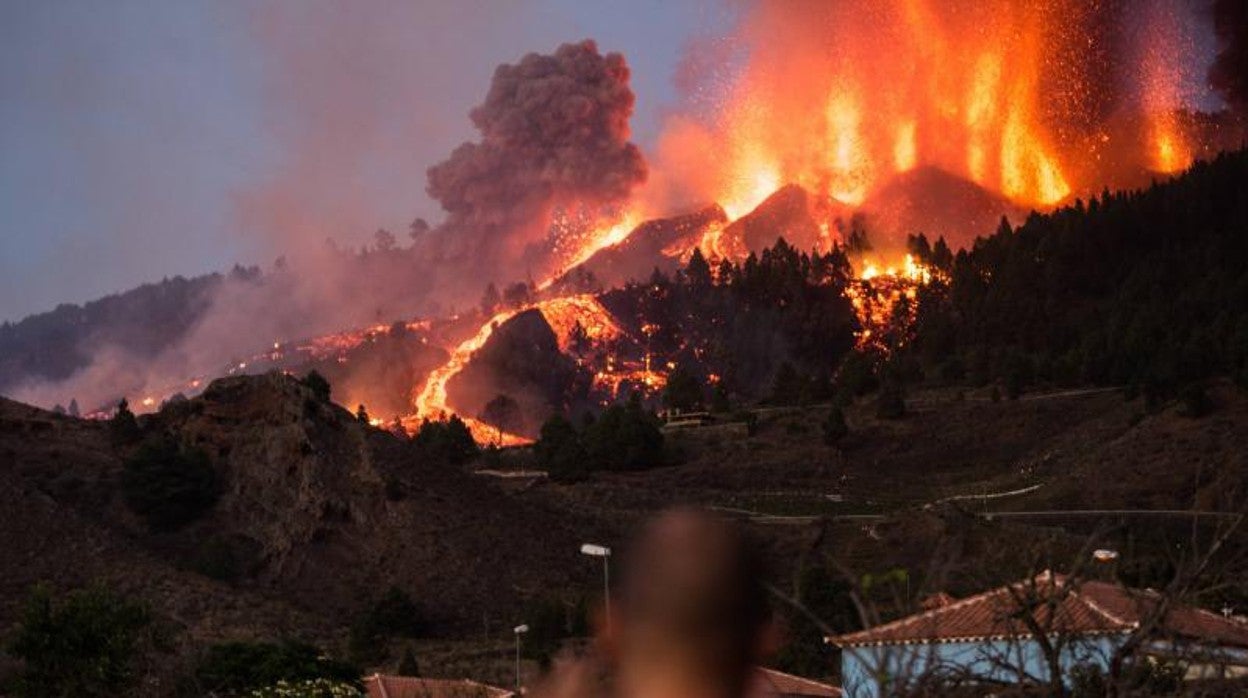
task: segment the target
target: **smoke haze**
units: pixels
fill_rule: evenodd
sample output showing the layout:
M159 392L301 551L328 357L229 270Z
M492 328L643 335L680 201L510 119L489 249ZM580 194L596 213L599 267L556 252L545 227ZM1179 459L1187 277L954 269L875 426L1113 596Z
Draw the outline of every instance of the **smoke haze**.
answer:
M560 46L553 55L528 54L517 64L499 66L484 102L471 111L471 120L481 134L481 141L462 143L447 160L428 169L428 191L449 214L438 234L444 238L448 258L482 260L492 253L500 260L510 260L544 233L554 207L560 204L596 208L622 203L646 178L646 167L639 148L630 141L629 123L635 99L629 84L629 67L619 53L600 54L593 40Z
M1248 115L1248 3L1241 0L1215 0L1213 7L1214 26L1218 42L1219 52L1209 72L1210 83L1240 115Z

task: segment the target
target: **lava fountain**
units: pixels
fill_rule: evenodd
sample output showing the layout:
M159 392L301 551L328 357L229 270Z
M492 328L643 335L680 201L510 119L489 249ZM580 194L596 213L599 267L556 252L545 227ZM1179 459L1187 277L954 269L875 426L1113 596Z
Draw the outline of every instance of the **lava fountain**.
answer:
M655 169L662 181L681 183L695 199L719 201L733 219L752 209L781 185L790 183L853 207L870 203L871 193L895 176L920 167L933 167L1002 195L1021 208L1048 208L1102 187L1139 183L1146 172L1171 172L1190 164L1190 139L1173 115L1186 106L1179 90L1189 39L1173 28L1178 5L1162 0L1146 0L1147 14L1120 0L988 0L972 3L955 0L794 0L780 3L759 3L747 11L740 32L745 65L731 77L706 87L721 100L710 118L673 117L660 143ZM1122 60L1138 52L1142 60Z

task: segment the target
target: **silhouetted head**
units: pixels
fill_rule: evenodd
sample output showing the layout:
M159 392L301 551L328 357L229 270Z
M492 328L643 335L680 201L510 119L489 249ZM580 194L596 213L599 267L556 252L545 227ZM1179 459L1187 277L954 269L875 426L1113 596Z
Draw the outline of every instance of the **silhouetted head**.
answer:
M741 696L762 650L764 633L769 617L759 555L738 526L706 511L681 509L664 513L646 527L629 552L619 602L611 619L610 644L614 651L621 692L629 696L638 692L714 696Z

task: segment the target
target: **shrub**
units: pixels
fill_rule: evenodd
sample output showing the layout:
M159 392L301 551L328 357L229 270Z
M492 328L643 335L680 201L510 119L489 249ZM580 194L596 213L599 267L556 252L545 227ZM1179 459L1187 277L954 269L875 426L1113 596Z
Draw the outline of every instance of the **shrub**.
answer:
M453 415L448 419L435 421L426 418L411 442L414 448L426 458L455 465L459 465L467 462L479 454L479 449L466 424L457 416Z
M375 604L371 612L375 620L375 624L384 632L389 635L409 638L418 636L423 630L423 626L418 608L407 593L396 587L391 586L387 591Z
M141 436L141 430L133 413L129 408L127 400L123 398L118 404L116 411L109 422L109 431L112 442L116 445L124 445L132 443Z
M842 363L836 377L836 386L838 390L857 396L863 396L875 389L879 383L875 373L875 367L873 359L867 354L855 350L849 354Z
M703 387L695 375L683 366L678 366L668 377L663 393L663 402L666 407L681 411L689 411L701 406L703 399Z
M877 417L884 419L899 419L905 415L906 409L903 390L898 386L894 385L886 385L881 387L877 400Z
M356 698L364 695L353 683L321 678L296 681L280 681L271 686L251 690L246 694L246 698Z
M216 474L209 462L207 454L200 449L181 448L172 438L163 437L146 443L126 462L122 477L122 493L129 508L144 520L153 531L173 530L197 518L213 506L219 495Z
M615 404L608 408L593 424L586 428L584 438L589 460L594 466L610 470L637 470L661 465L664 439L657 418L642 407L639 399L635 396L625 405Z
M397 667L396 672L399 676L416 677L420 676L418 662L412 647L407 645Z
M409 596L397 587L391 587L379 600L351 625L348 638L349 652L353 661L364 663L373 663L385 659L387 640L392 637L417 637L423 630L420 612Z
M361 674L359 668L344 662L327 658L315 646L293 641L276 642L228 642L211 646L195 672L201 694L239 695L252 690L273 686L281 682L297 682L323 679L354 684Z
M504 433L514 428L521 418L521 409L517 401L505 394L498 394L485 405L479 418L485 423L495 427L498 441L502 439Z
M715 413L721 414L731 412L732 406L727 389L722 381L716 383L711 393L710 406L710 410Z
M134 679L133 663L144 630L151 622L150 615L142 605L128 601L101 587L71 592L59 604L45 587L37 587L28 598L15 636L7 649L25 663L12 688L14 696L111 696L124 694Z
M313 369L305 376L301 382L310 389L316 399L322 402L329 402L331 394L331 386L329 382L323 375Z
M823 422L822 426L825 444L831 446L835 446L848 435L849 429L842 411L839 407L834 407L829 410L827 418Z
M370 614L366 614L352 623L348 631L347 652L351 661L361 665L370 665L378 663L386 658L386 636L375 624L375 620Z
M538 441L534 445L534 453L538 466L546 471L551 479L562 482L573 482L584 478L589 472L588 455L579 435L573 425L561 415L555 414L543 424Z

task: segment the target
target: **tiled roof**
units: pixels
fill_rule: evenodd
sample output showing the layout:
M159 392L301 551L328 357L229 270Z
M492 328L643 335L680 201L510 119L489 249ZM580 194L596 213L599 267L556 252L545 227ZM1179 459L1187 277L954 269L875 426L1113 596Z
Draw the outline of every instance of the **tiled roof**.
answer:
M753 698L799 697L839 698L843 695L840 688L801 677L771 669L760 667L756 673L756 680L749 695Z
M492 686L465 679L456 680L448 679L435 679L374 674L365 678L365 688L369 698L509 698L515 695L513 691Z
M1233 619L1196 607L1176 604L1169 609L1160 628L1161 633L1181 638L1222 645L1248 648L1248 625L1241 620ZM1141 623L1152 614L1163 597L1157 591L1133 589L1102 582L1084 582L1079 589L1080 593L1109 613Z
M1102 582L1071 583L1066 577L1046 572L1032 579L1005 586L873 628L830 638L836 645L849 646L967 641L1023 637L1033 634L1026 620L1029 615L1043 632L1054 634L1097 634L1130 632L1146 619L1162 597L1154 591L1136 590ZM1213 643L1248 647L1248 626L1193 607L1174 606L1159 628L1160 632ZM1031 613L1023 613L1024 606L1031 606Z

